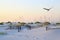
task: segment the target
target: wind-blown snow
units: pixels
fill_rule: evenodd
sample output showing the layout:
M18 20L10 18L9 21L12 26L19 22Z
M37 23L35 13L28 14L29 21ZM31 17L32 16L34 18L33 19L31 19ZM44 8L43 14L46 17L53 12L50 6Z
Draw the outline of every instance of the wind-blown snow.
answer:
M4 30L4 32L7 32L7 35L0 35L0 40L60 40L60 29L50 30L46 31L46 28L45 27L42 27L33 29L29 30L27 29L21 30L19 33L16 28L16 30Z

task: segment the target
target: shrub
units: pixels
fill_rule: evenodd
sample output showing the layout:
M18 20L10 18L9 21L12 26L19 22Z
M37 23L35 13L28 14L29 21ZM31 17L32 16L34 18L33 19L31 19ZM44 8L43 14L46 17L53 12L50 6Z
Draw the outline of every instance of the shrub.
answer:
M7 24L12 22L9 21L5 23L7 23Z
M60 23L56 23L56 25L60 25Z
M44 25L50 25L50 22L44 22Z
M0 25L3 25L5 23L1 22Z
M4 32L0 32L0 35L6 35L8 33Z
M42 22L37 22L39 21L35 22L35 24L39 23L38 24Z
M19 23L22 27L23 26L27 23L23 22L18 22L18 25Z
M32 21L31 23L27 23L30 24L34 24Z

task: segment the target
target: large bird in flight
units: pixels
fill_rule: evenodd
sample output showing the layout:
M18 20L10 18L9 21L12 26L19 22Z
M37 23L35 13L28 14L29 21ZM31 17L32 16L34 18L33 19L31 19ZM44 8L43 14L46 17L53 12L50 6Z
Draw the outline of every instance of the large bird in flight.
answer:
M44 10L49 11L53 8L51 8L47 9L49 8L43 8Z

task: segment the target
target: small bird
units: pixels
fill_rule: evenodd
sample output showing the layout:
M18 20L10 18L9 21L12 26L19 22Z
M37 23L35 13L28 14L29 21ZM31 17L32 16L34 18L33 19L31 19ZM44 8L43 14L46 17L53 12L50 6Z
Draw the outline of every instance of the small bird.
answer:
M47 9L49 8L43 8L44 10L49 11L53 8L51 8Z

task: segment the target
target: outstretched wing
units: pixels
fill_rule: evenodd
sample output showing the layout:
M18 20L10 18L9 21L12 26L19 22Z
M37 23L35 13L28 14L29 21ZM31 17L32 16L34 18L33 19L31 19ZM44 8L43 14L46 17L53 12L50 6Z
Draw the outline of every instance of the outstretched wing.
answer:
M43 8L44 10L49 11L53 8L51 8L47 9L49 8Z
M46 8L42 8L46 10L48 9Z
M43 8L45 10L49 11L51 9Z

